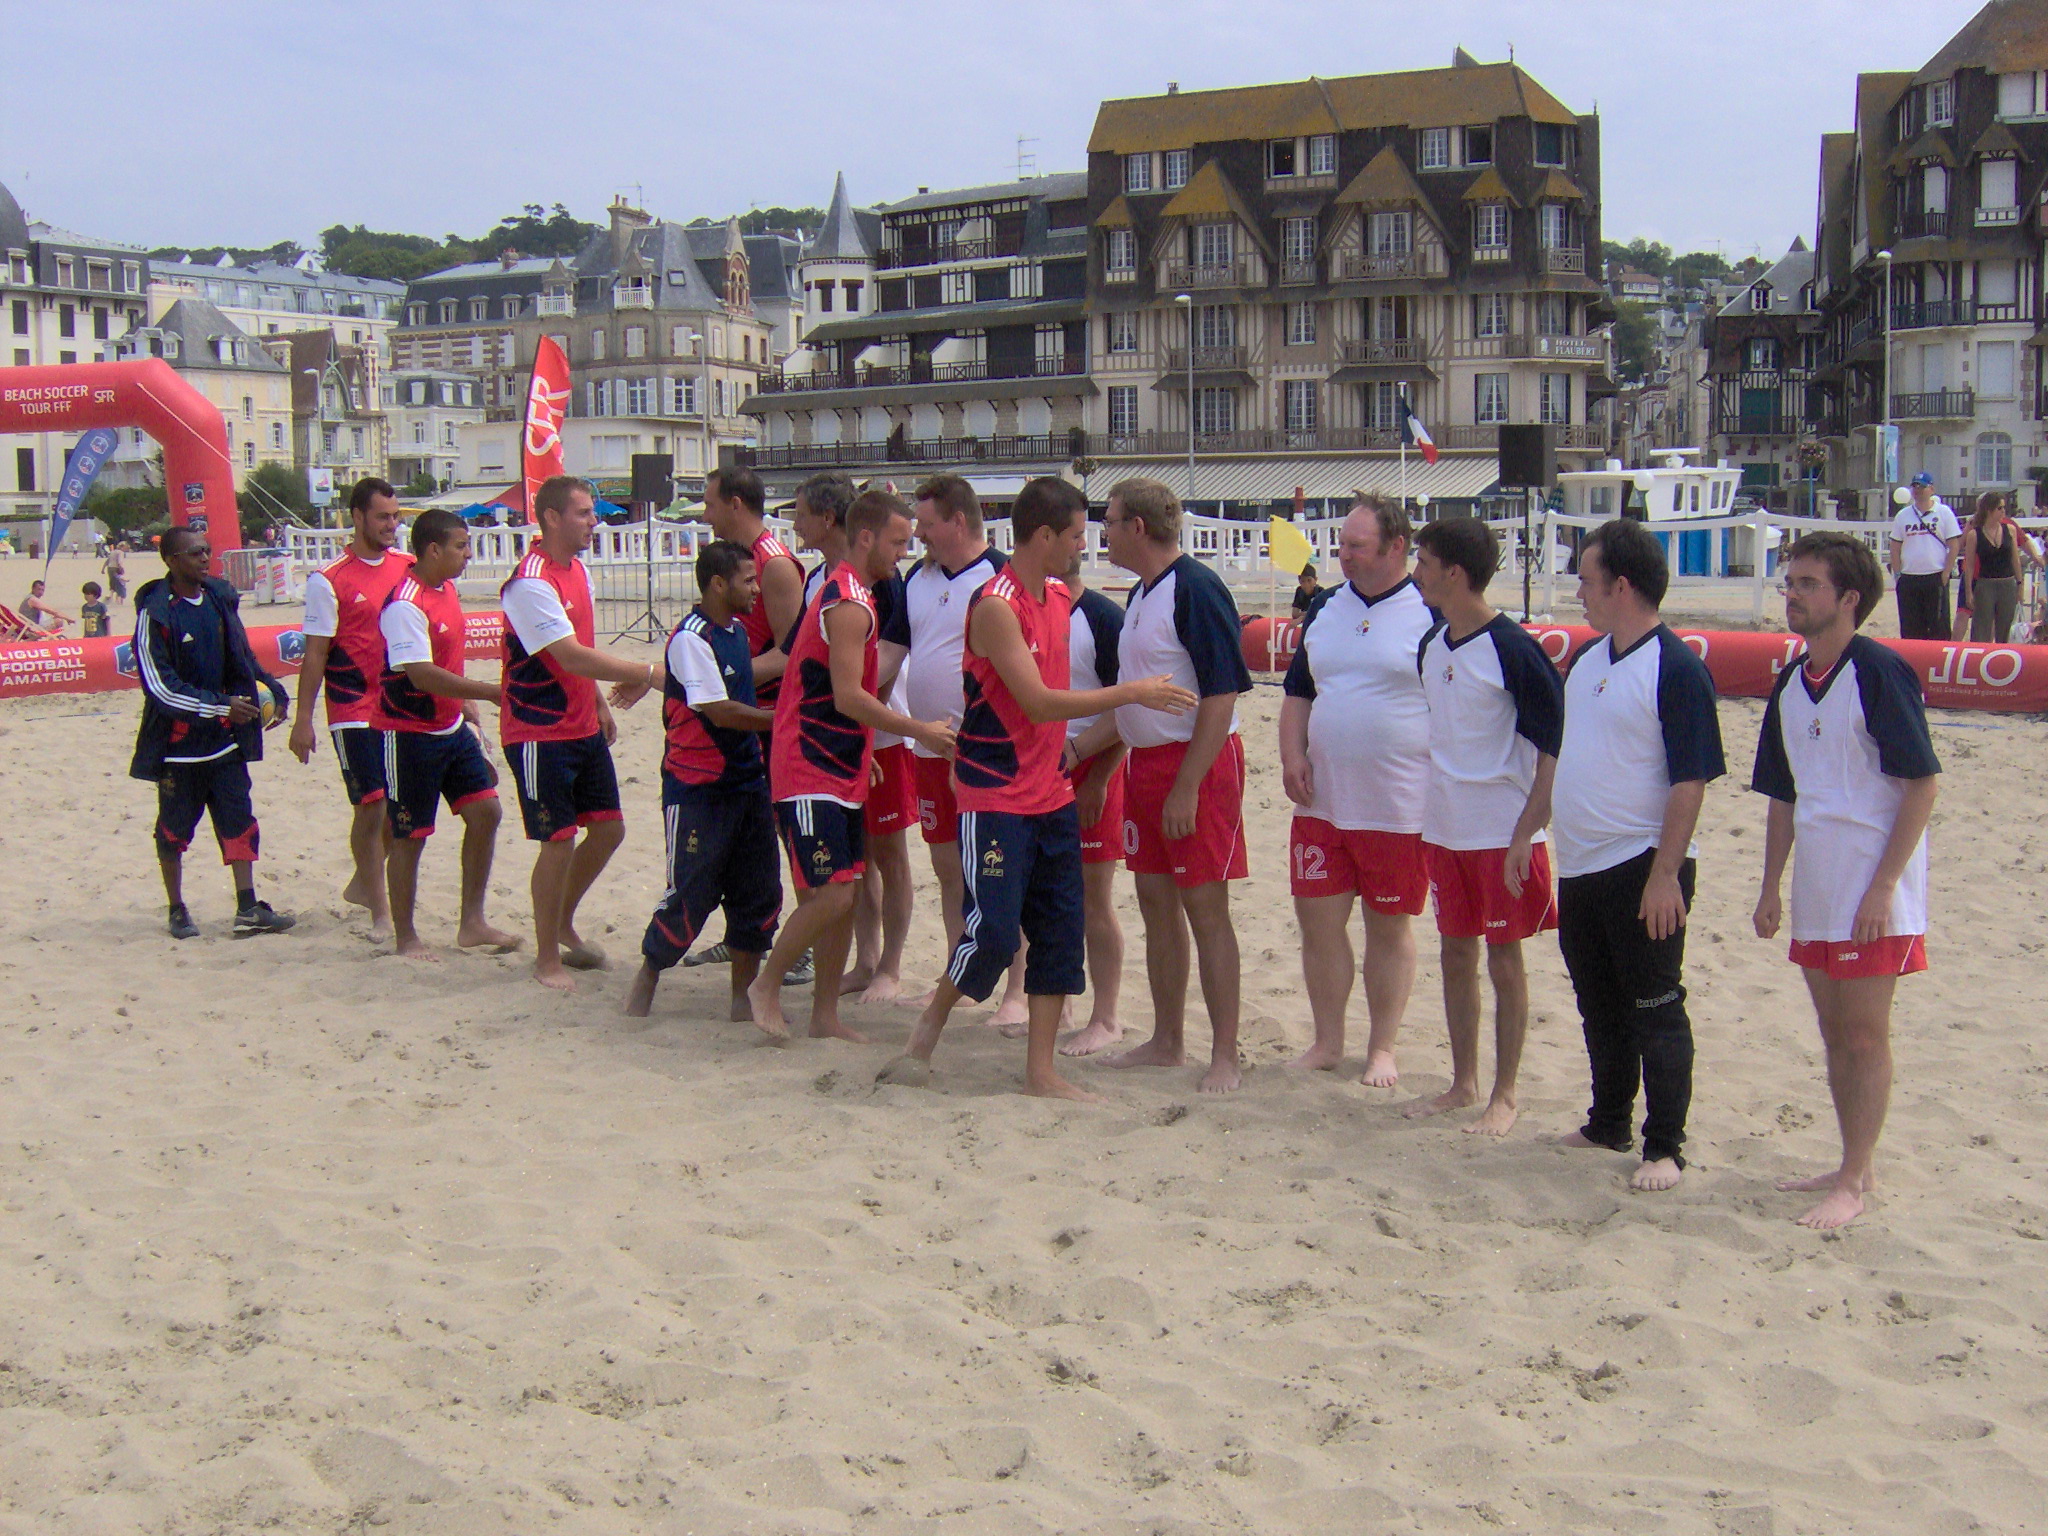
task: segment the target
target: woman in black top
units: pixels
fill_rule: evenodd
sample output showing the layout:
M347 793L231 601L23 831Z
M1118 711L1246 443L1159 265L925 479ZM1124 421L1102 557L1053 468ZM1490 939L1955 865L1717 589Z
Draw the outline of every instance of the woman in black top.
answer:
M1964 531L1963 563L1970 603L1970 640L2004 643L2009 639L2017 607L2020 550L2037 565L2042 564L2042 553L2033 539L2006 515L2005 494L1990 490L1979 497L1977 507Z

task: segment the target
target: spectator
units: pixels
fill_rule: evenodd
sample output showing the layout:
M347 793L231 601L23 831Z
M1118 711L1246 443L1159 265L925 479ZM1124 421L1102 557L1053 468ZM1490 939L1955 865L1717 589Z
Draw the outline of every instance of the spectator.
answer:
M2004 643L2010 638L2019 595L2019 556L2022 551L2037 566L2044 564L2041 548L2026 531L2008 517L2005 493L1990 490L1981 495L1964 533L1962 556L1970 621L1968 639Z

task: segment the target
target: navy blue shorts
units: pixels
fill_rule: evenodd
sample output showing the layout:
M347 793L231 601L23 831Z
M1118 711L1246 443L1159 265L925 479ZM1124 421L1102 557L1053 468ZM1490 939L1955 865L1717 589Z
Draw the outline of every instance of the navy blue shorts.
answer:
M387 733L366 725L332 729L331 736L341 771L345 792L350 802L357 806L375 804L385 799L388 789L386 773Z
M386 732L387 815L393 838L424 839L434 832L438 805L443 798L456 813L477 800L497 798L497 776L473 731L466 726L445 734L410 731Z
M1086 990L1083 862L1077 809L1071 803L1054 812L1029 816L998 812L961 812L958 844L964 877L963 930L948 965L948 979L967 997L979 1003L991 995L1026 938L1030 945L1025 968L1025 992L1032 996L1077 995Z
M180 856L190 845L202 815L209 815L226 864L254 861L258 857L259 830L253 807L250 774L238 751L230 756L196 764L167 763L159 782L159 811L155 832L160 856Z
M664 807L668 887L644 934L642 952L649 966L661 971L676 965L693 944L712 913L722 907L725 914L724 944L734 953L764 953L771 947L779 919L782 893L777 860L775 822L765 781L748 790L692 785L664 777Z
M833 800L812 796L779 801L774 806L776 822L795 879L804 889L818 889L835 883L848 883L860 877L865 871L865 829L863 808L849 808Z
M621 801L610 749L600 732L577 740L528 742L505 746L518 789L525 832L528 840L548 842L574 838L578 829L601 821L622 821Z

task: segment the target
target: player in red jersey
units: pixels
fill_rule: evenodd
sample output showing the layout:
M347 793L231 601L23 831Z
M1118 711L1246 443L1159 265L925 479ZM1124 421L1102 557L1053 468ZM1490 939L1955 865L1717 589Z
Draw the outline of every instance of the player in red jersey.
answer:
M568 969L602 969L604 953L580 939L573 922L577 906L623 839L623 821L610 749L617 726L595 683L613 682L612 703L629 708L658 681L655 664L634 661L594 648L594 610L580 553L591 542L597 522L593 492L583 480L559 475L542 483L534 497L538 534L503 589L504 661L500 716L504 744L517 783L526 835L539 844L531 881L536 933L535 980L558 990L575 990Z
M837 1017L841 979L851 935L853 884L864 870L864 804L869 785L874 730L907 736L935 752L951 755L955 734L946 724L915 721L887 707L876 695L878 672L877 624L866 584L892 572L907 550L912 528L908 508L891 492L872 490L857 498L845 516L846 557L829 568L793 634L771 745L770 778L779 828L791 868L798 904L748 992L755 1024L778 1040L789 1034L779 999L783 975L797 956L812 948L816 965L810 1034L864 1042Z
M1055 1047L1065 999L1085 990L1084 886L1080 828L1072 782L1062 761L1068 746L1065 722L1136 703L1177 716L1197 706L1195 694L1160 676L1089 691L1071 691L1068 646L1072 600L1061 578L1071 571L1086 541L1086 503L1078 489L1053 476L1026 483L1013 505L1014 552L1008 564L970 598L963 656L964 703L953 769L963 884L962 927L947 968L903 1055L884 1067L877 1080L921 1086L929 1081L928 1063L953 1008L962 997L985 1001L1001 980L1026 939L1027 1093L1096 1102L1059 1074Z
M370 719L375 690L385 662L379 624L385 600L413 562L399 549L400 506L392 485L372 476L358 482L349 496L353 534L343 556L307 578L304 621L305 653L298 674L298 705L287 746L304 765L317 751L313 705L325 686L328 723L348 798L355 809L350 834L353 874L342 894L345 901L369 910L373 943L391 936L386 887L385 741Z
M419 938L414 923L419 861L442 799L463 819L460 919L456 939L458 947L516 948L522 940L491 925L485 916L485 899L501 815L495 775L481 747L478 701L499 699L497 685L464 676L465 622L456 583L468 563L471 537L457 514L436 508L420 515L410 532L414 565L387 600L379 624L387 660L373 704L372 721L386 740L386 808L393 838L386 871L397 955L431 960L437 958Z
M765 522L765 490L757 473L746 467L721 467L706 474L704 497L706 518L719 539L738 544L752 553L758 599L751 609L737 614L755 658L771 652L797 622L803 610L804 570L799 560ZM772 711L780 684L777 677L758 683L756 690L759 707Z

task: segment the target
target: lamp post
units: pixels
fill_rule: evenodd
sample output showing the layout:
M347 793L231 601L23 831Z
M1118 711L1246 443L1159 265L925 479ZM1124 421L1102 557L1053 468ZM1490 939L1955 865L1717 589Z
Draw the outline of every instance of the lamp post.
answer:
M1191 511L1195 489L1195 411L1196 405L1194 379L1195 329L1191 294L1183 292L1175 296L1176 304L1182 306L1187 318L1187 399L1188 421L1187 452L1187 500Z
M705 352L703 334L693 330L687 333L686 339L700 363L700 392L699 407L704 429L704 453L702 467L703 475L707 477L713 465L714 452L710 408L708 361Z
M1892 359L1891 333L1893 317L1892 252L1887 248L1877 254L1883 266L1883 296L1882 335L1883 355L1881 381L1882 395L1881 405L1882 415L1874 478L1884 480L1884 451L1891 444L1893 431L1891 381Z
M312 467L319 467L324 461L324 375L322 369L304 368L299 372L315 378L316 435L308 440L308 458ZM326 527L330 506L323 506L319 509L321 526Z

